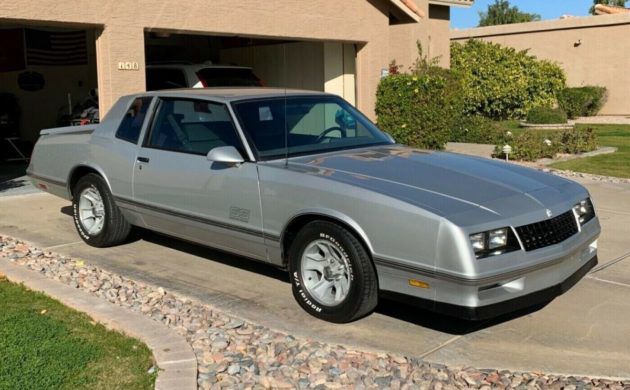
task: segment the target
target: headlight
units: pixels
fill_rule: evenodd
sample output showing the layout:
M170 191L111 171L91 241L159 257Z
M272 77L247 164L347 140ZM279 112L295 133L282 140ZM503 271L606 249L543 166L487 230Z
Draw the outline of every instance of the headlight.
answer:
M580 225L583 225L595 217L595 213L594 208L592 202L589 197L581 201L573 207L573 209L578 219Z
M510 227L505 227L484 232L472 234L469 236L471 244L477 258L483 258L497 255L521 249L518 242Z

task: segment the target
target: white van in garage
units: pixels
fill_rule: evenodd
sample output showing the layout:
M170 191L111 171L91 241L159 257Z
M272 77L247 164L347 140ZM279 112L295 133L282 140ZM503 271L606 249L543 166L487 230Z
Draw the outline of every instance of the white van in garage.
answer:
M158 64L150 64L146 66L146 83L147 91L180 88L232 87L249 86L263 86L262 81L256 76L251 68L245 67L227 65L203 64L171 63L162 63Z

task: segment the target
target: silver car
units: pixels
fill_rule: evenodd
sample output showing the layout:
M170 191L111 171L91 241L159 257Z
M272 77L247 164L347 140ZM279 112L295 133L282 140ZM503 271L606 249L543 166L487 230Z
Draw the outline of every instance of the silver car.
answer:
M135 225L272 264L289 271L294 297L307 312L326 321L345 323L371 313L382 296L404 299L428 309L470 319L483 319L548 301L567 290L597 264L597 240L601 229L587 190L573 181L504 162L434 151L420 150L397 144L345 100L325 93L257 88L158 91L123 97L114 106L100 125L44 130L38 140L28 172L37 187L72 201L75 225L81 238L90 245L104 247L123 243Z

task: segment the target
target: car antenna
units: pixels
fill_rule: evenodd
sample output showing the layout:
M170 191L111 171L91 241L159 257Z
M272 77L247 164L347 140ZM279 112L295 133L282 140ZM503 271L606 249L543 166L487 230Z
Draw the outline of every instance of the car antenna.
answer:
M283 43L283 58L284 80L284 127L285 149L285 167L288 167L288 159L289 153L288 136L287 113L287 84L288 80L287 73L287 64L286 53L287 43Z

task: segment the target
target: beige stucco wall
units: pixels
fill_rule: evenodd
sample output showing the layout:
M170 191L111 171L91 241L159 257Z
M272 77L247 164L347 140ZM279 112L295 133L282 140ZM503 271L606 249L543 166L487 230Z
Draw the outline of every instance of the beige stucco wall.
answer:
M422 45L424 55L430 58L439 58L439 65L446 67L450 66L450 51L449 47L450 43L449 27L450 21L450 8L445 6L437 5L429 5L427 1L417 1L426 16L417 23L413 24L405 24L393 25L389 27L389 42L388 51L389 63L394 59L398 65L403 65L402 71L406 71L411 66L412 66L417 58L417 42L419 41Z
M557 62L565 69L569 86L598 85L608 87L609 98L599 115L630 115L630 109L630 33L630 13L620 15L605 15L570 19L478 28L451 32L451 40L464 41L471 38L481 39L520 49L529 49L530 54Z

